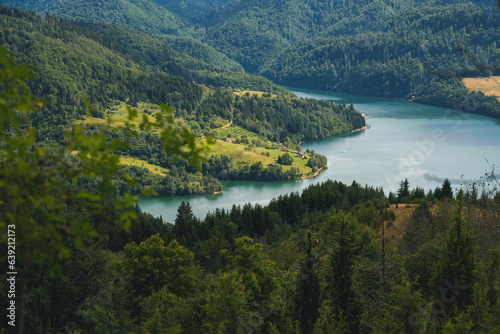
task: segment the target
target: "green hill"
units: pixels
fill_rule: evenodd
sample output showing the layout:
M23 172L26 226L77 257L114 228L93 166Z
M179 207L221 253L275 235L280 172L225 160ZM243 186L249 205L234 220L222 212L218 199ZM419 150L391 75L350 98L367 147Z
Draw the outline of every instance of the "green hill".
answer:
M499 35L500 17L498 9L492 3L482 0L471 3L460 0L447 1L395 2L386 0L368 1L298 0L266 1L215 1L187 0L183 1L121 0L119 9L115 8L118 0L105 1L105 6L98 11L95 0L78 0L71 3L51 1L29 1L25 3L3 0L8 4L50 12L73 19L111 23L132 27L162 41L172 48L217 67L207 67L191 60L182 60L183 65L179 67L180 57L172 54L150 37L116 27L88 25L87 28L98 31L126 49L135 51L147 64L160 67L164 71L207 85L246 88L269 92L277 89L260 77L241 74L242 69L261 74L277 83L284 85L407 99L418 102L457 108L469 112L500 116L500 103L493 98L468 91L460 78L498 74L500 69L500 56L496 43ZM194 8L189 14L186 7Z
M268 92L276 92L285 93L287 91L259 75L249 74L239 70L233 70L226 68L221 68L207 63L201 60L196 57L192 57L171 49L167 43L142 32L137 31L130 28L115 25L99 24L84 22L79 22L78 25L85 28L96 32L113 42L113 45L118 46L122 52L130 53L135 59L139 59L149 65L157 67L162 71L169 74L183 76L187 81L192 81L209 86L220 87L232 87L244 89L251 89Z
M105 1L93 0L58 1L54 0L47 1L43 0L34 1L2 0L0 4L35 11L41 13L46 13L70 20L83 21L121 25L142 31L165 41L173 48L181 52L194 56L214 65L240 71L242 67L225 55L218 52L212 47L199 41L192 37L197 34L195 28L182 18L151 0L109 0Z
M36 78L28 82L31 92L47 100L43 110L32 115L32 123L38 131L39 141L44 145L52 146L64 142L64 132L79 123L90 133L94 133L105 123L104 116L120 117L121 125L125 120L125 104L138 108L141 113L150 114L159 111L152 105L164 103L172 107L176 119L175 126L187 126L197 134L202 133L210 134L218 128L233 122L246 131L252 132L260 140L239 148L252 150L254 146L273 148L277 142L285 142L292 147L304 140L319 139L347 133L364 126L364 118L355 109L326 102L299 99L262 77L218 68L172 50L163 42L143 33L124 27L83 23L79 26L57 17L0 6L0 43L20 62L34 66ZM189 195L210 192L221 187L213 177L221 177L215 172L198 173L183 162L172 163L163 151L160 138L154 134L142 133L136 138L131 139L130 147L119 152L135 163L126 171L138 179L141 186L150 185L161 195ZM248 174L249 163L235 165L230 157L224 178L278 180L294 178L297 172L277 169L272 173L261 166L253 169L258 172ZM263 88L274 93L237 95L229 86L243 88ZM149 170L172 170L167 176L157 173L152 177L148 171L136 166L149 166ZM212 165L220 163L215 157L207 163L205 171L218 171ZM88 118L85 97L93 107L93 118ZM119 192L127 188L125 180L117 180ZM177 185L165 187L165 182ZM139 188L133 188L133 193L139 192ZM118 134L125 139L126 134Z
M221 6L226 5L232 1L230 0L154 0L155 2L164 7L168 10L191 22L196 22L207 13Z
M346 22L341 22L318 37L297 42L279 56L262 67L262 73L276 82L287 85L373 95L410 99L414 101L458 108L470 112L500 116L500 106L495 99L476 93L470 93L465 87L461 79L468 76L488 76L500 70L500 52L496 46L498 42L500 17L498 13L485 11L472 4L460 4L445 6L431 6L403 11L396 15L389 15L384 21L386 25L381 31L358 34L348 31ZM361 19L357 22L349 22L354 25L364 26L370 23Z

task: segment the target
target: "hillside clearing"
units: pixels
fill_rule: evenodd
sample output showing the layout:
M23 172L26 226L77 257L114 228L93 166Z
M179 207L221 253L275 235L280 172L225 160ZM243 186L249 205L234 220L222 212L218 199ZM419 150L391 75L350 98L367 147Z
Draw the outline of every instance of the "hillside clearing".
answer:
M134 166L144 168L155 174L162 175L160 176L165 176L168 174L169 170L165 168L155 165L149 163L145 161L140 159L127 156L120 156L120 164L123 165L130 166Z
M226 155L233 158L238 164L254 164L258 162L261 162L265 168L272 168L267 166L272 163L277 165L277 158L285 153L275 149L268 149L261 147L253 147L242 144L230 143L221 140L217 140L216 144L211 147L212 151L211 155ZM310 167L306 166L307 160L296 156L298 152L289 152L293 157L293 164L289 166L283 165L279 165L286 171L293 167L299 168L302 177L312 176L314 173ZM306 153L306 157L310 157L310 155ZM269 158L267 155L268 152Z
M116 101L115 105L105 110L104 114L106 118L108 117L112 119L110 125L113 127L124 126L128 123L135 126L139 125L142 121L142 115L147 114L151 122L155 121L154 115L159 112L164 113L162 109L157 105L151 103L147 103L139 102L136 107L131 108L138 110L138 117L131 121L128 120L128 112L127 108L129 105L125 102L120 102ZM81 121L80 125L103 125L108 124L108 119L85 116L85 120Z
M491 76L493 77L481 78L464 78L463 81L465 85L469 90L474 91L479 91L483 92L486 96L496 96L500 101L500 76Z

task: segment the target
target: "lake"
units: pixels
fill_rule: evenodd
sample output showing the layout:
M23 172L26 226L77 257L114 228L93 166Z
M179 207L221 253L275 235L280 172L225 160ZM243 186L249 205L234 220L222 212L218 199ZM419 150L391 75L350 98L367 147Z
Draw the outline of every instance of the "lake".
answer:
M332 179L349 184L354 180L360 184L383 188L386 193L397 191L400 180L409 179L410 189L419 186L427 191L441 185L446 177L450 180L454 189L458 189L464 185L481 181L481 177L491 170L490 166L500 165L500 120L466 113L452 109L418 104L408 101L290 88L299 97L329 100L338 103L352 104L362 113L366 115L366 123L371 126L367 130L347 135L303 144L303 150L309 148L328 157L329 169L323 170L317 178L303 180L274 182L238 181L223 181L224 193L217 195L185 197L153 198L141 198L139 205L141 209L170 222L174 222L177 209L181 201L189 201L195 215L202 219L210 211L220 208L230 209L233 204L240 205L247 203L265 205L273 198L285 193L300 192L310 184Z

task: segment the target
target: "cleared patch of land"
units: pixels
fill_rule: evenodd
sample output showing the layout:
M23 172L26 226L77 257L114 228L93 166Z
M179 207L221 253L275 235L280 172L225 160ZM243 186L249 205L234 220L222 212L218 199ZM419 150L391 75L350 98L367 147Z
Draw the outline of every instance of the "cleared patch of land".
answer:
M145 168L151 172L162 176L166 176L167 175L169 170L165 168L155 165L149 163L143 160L138 159L136 158L125 156L120 156L120 165L135 166Z
M394 212L396 219L387 227L385 231L386 237L389 243L395 243L399 242L402 238L406 227L406 222L408 222L413 212L418 205L416 204L412 204L408 205L404 204L398 204L398 209L394 204L389 207L390 211Z
M131 121L128 120L128 114L127 103L123 102L117 102L115 105L105 111L104 114L105 118L110 117L111 121L110 125L114 127L123 126L127 123L134 125L139 125L142 121L143 114L146 114L149 118L151 122L154 122L154 115L159 112L163 112L161 108L157 105L149 103L138 103L136 107L132 109L136 109L138 113L138 117ZM94 125L98 124L103 125L108 124L108 120L106 119L86 116L84 120L79 125Z
M277 161L278 157L286 153L276 149L269 149L262 147L253 147L249 145L232 143L229 143L221 139L217 141L215 145L211 147L212 151L211 155L226 155L232 157L237 163L254 164L260 161L265 168L269 164L273 163L277 166ZM301 158L296 156L298 152L294 151L289 152L293 157L293 161L292 165L281 165L285 171L292 167L299 168L302 177L307 177L313 175L312 169L306 165L308 159ZM311 156L306 153L306 157L308 158Z
M248 94L251 96L256 95L259 97L262 97L264 95L268 97L270 96L270 97L274 98L278 95L274 94L266 93L267 92L255 91L245 90L241 92L240 91L239 95L243 95Z
M481 78L464 78L463 81L465 85L469 90L474 91L479 91L483 92L486 96L496 96L500 101L500 76L491 76L493 77Z

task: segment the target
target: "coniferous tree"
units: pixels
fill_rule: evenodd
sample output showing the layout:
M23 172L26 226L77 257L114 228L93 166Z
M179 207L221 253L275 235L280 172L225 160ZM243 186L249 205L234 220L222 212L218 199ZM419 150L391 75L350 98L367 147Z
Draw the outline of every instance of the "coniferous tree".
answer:
M424 332L429 320L429 314L425 305L425 301L422 297L419 291L415 291L406 272L403 268L399 275L397 284L394 284L382 311L382 317L378 319L374 319L371 329L371 333L402 333L415 334Z
M423 245L435 237L436 232L432 220L432 216L428 202L424 202L416 208L414 212L413 212L404 232L402 242L401 241L402 248L412 254L417 252L421 247Z
M326 286L323 292L322 299L330 301L335 309L336 320L340 322L345 322L345 326L352 332L357 332L359 328L359 317L360 311L357 299L353 287L353 283L352 279L353 271L354 258L356 254L356 247L354 234L354 230L356 222L353 217L341 211L332 216L327 224L333 227L332 251L328 260L325 282ZM328 234L328 226L324 231Z
M455 220L448 233L444 247L441 252L440 257L434 270L430 284L435 300L432 311L434 315L440 315L444 312L454 309L463 310L472 303L472 293L475 282L474 270L475 268L475 240L468 225L463 220L462 206L463 192L459 192L459 204L455 214Z
M318 261L316 257L313 253L312 238L310 231L308 235L306 254L305 258L301 262L301 266L294 298L295 312L295 316L300 324L300 329L302 333L312 333L314 325L319 315L319 307L321 290L317 264Z
M183 245L189 247L192 243L196 241L195 236L199 222L197 218L193 215L192 209L189 203L182 201L178 209L174 228L175 238Z
M400 184L399 188L397 192L397 196L400 203L403 202L405 202L409 200L410 191L409 188L409 182L407 178L405 178L405 180L400 182Z
M447 179L445 179L442 185L442 190L441 194L443 198L448 198L452 199L453 197L453 192L450 181Z

